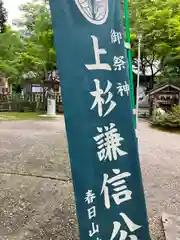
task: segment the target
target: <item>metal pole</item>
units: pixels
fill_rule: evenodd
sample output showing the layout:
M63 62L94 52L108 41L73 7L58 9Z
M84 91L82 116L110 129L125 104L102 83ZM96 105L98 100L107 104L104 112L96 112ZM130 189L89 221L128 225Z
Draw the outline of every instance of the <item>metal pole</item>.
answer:
M135 130L136 128L136 115L135 117L136 112L135 107L134 90L133 74L132 67L132 55L131 44L130 35L129 18L128 1L129 0L124 0L124 5L125 21L126 38L126 42L129 46L129 48L127 50L128 63L129 71L130 90L131 94L131 102L134 118L133 116L134 125Z
M138 36L138 66L137 81L136 96L136 127L138 130L138 119L139 103L139 93L140 77L140 71L141 55L141 36Z

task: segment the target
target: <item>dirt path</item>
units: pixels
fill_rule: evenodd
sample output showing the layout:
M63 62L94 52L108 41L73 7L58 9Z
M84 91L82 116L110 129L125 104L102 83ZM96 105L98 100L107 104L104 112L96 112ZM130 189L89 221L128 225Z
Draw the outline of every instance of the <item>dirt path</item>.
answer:
M59 121L49 121L0 122L0 226L0 240L78 240L78 235L75 213L73 191L67 149L63 118ZM180 185L180 135L165 133L150 129L147 123L141 121L140 126L139 139L141 162L145 191L147 199L148 212L150 219L150 224L152 231L152 239L157 240L163 240L159 218L162 211L176 213L180 213L180 197L179 193Z

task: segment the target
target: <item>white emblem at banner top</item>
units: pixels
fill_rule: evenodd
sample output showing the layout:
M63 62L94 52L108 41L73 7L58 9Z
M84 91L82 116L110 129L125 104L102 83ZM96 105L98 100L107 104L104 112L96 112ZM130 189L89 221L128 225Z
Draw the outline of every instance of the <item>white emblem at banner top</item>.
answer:
M104 24L106 21L108 17L109 8L108 5L108 0L75 0L76 4L78 7L83 16L90 22L93 24L98 25Z

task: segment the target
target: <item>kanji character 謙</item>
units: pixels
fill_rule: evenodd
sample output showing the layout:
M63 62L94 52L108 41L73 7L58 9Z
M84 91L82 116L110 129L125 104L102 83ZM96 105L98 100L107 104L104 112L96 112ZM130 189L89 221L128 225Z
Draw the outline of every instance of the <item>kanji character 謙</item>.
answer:
M100 161L107 160L107 159L110 161L119 159L118 158L118 156L123 156L128 154L128 153L120 149L121 143L119 143L125 139L123 138L122 138L118 132L116 127L114 123L110 123L110 126L105 126L104 129L101 127L97 127L97 129L99 133L100 134L93 138L96 141L98 150L97 154Z

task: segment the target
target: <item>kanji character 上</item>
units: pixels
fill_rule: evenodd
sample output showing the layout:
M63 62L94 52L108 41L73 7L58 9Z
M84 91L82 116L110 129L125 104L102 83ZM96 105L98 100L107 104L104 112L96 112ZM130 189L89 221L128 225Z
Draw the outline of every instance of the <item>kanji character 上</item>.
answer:
M113 67L114 65L114 70L117 71L117 70L120 71L123 69L125 69L125 64L126 64L124 60L124 56L118 56L120 57L114 56L114 62Z
M87 194L86 192L85 202L87 202L89 204L93 203L95 198L96 198L95 194L91 191L93 190L88 190Z
M132 191L128 190L127 186L124 184L126 183L124 179L129 177L132 175L128 172L120 173L120 170L118 169L113 169L113 173L116 175L111 178L109 178L108 174L104 174L104 178L101 192L101 196L104 192L104 199L106 208L109 209L110 207L110 202L109 189L108 184L113 186L113 192L112 197L117 205L119 205L124 202L127 201L131 200Z
M122 156L127 155L127 152L124 151L120 149L121 143L119 142L124 140L125 139L121 137L116 128L114 123L110 123L110 126L105 126L104 129L101 127L97 127L97 129L100 134L95 137L94 138L97 144L97 148L100 150L97 153L98 157L100 161L108 159L110 161L119 159L118 158L118 156Z
M91 110L94 109L97 104L98 112L98 113L100 117L108 115L111 111L115 108L116 104L112 99L113 95L110 91L111 87L112 87L112 83L109 81L107 81L107 86L104 92L100 87L100 81L97 79L94 80L95 84L96 90L90 93L95 99L91 108ZM103 105L107 105L105 104L109 104L109 106L107 110L103 116ZM105 99L105 95L107 95L106 101Z
M114 226L112 234L110 240L114 240L117 235L118 235L118 231L120 235L120 236L119 240L129 240L127 239L134 240L138 240L137 236L133 234L131 234L129 235L127 231L121 230L120 231L121 226L121 223L116 221L114 221L113 224ZM122 213L120 213L121 218L122 217L131 233L132 233L141 228L141 226L136 224L133 222L132 221L126 214Z
M117 87L118 91L118 95L119 93L122 98L124 95L125 92L128 97L129 95L130 87L128 83L125 81L123 86L121 83L116 84L119 85Z
M112 69L110 65L106 63L101 63L100 59L100 55L108 54L106 53L108 52L104 49L100 49L99 47L98 38L95 36L91 36L91 37L93 41L94 52L95 58L95 64L87 64L85 65L88 70L106 70L111 71Z
M122 36L121 32L116 32L113 28L111 31L111 41L112 43L116 43L116 41L119 45L121 42Z

